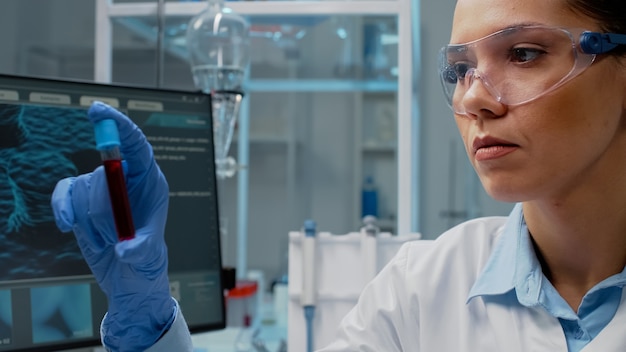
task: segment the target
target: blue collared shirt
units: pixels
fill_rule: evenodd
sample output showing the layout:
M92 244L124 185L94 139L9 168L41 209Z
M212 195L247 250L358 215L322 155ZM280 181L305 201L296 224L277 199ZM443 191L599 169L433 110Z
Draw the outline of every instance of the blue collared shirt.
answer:
M529 307L541 306L560 321L566 339L569 352L578 352L592 340L611 321L619 306L623 287L626 283L626 269L620 273L603 280L586 293L578 309L578 314L569 306L543 274L541 266L535 254L533 245L523 215L521 204L517 204L512 211L506 224L500 240L496 245L483 271L469 293L468 301L477 296L502 296L505 302L511 306L519 304Z

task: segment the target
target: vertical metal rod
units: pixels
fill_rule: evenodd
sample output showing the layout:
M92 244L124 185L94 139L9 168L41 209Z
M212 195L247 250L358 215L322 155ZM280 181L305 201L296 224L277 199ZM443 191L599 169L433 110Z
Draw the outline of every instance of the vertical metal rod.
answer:
M94 62L94 81L101 83L111 83L112 79L112 54L113 50L112 37L112 22L109 13L109 9L112 5L111 0L96 0L95 17L95 39Z
M456 220L456 181L457 177L456 172L456 141L451 141L450 151L449 158L449 168L448 177L449 181L448 192L448 223L447 227L450 228L453 226Z
M249 169L250 165L249 150L250 108L249 104L250 100L250 96L244 96L241 103L238 128L239 135L238 144L238 159L237 163L242 166L237 173L237 257L236 274L238 279L243 279L247 278L248 272L248 237L249 179ZM250 72L249 66L245 71L245 82L249 82Z
M413 55L412 26L411 19L412 13L411 8L412 0L397 0L399 5L398 22L398 37L400 41L398 45L398 86L397 95L398 113L397 136L397 156L398 178L397 231L398 235L407 235L413 231L412 226L415 214L413 201L414 189L419 183L418 174L413 174L416 170L412 163L418 162L419 158L412 154L412 148L418 144L414 139L418 137L413 135L415 119L413 111L416 107L412 106L414 92L413 87Z
M410 1L411 25L411 36L410 40L412 49L412 69L411 100L410 107L411 105L410 117L413 122L411 126L412 143L411 146L412 153L411 164L412 183L411 192L411 223L410 228L411 232L422 232L421 223L421 189L422 185L421 178L421 161L423 160L421 156L421 119L420 92L418 92L416 82L421 82L421 73L422 69L421 60L421 0Z
M285 92L285 102L287 114L287 133L286 137L287 143L286 168L286 179L288 214L288 218L292 223L302 215L298 213L298 205L299 201L296 183L297 158L296 151L297 142L296 133L296 119L298 118L297 93L293 92ZM287 70L289 79L297 79L298 58L287 54ZM310 217L310 214L305 215Z
M165 5L165 0L158 0L157 9L157 31L156 54L156 88L162 88L164 84L163 72L164 70L164 50L165 46L164 43L165 37L164 33L165 21L165 13L164 9Z

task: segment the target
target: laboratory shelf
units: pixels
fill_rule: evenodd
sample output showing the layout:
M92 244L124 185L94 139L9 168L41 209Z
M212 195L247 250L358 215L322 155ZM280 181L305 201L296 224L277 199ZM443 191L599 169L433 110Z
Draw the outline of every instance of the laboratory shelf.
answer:
M381 144L370 144L364 143L362 146L362 150L363 152L376 153L395 153L396 149L395 145Z
M374 78L369 77L361 78L316 79L296 78L268 79L251 77L245 84L245 92L379 92L383 93L388 92L396 93L398 89L398 81L394 73L388 77ZM188 62L188 54L185 41L185 34L188 18L184 18L165 26L165 33L163 47L168 54L180 59L184 62ZM141 38L148 43L156 44L158 40L156 24L149 20L136 16L130 17L119 17L114 19L116 23L130 31L136 36ZM250 18L252 24L259 23L261 19L274 26L278 24L284 25L286 20L291 19L296 21L299 26L312 27L324 21L329 17L311 16L254 16ZM395 41L397 44L397 36L393 35Z
M287 145L290 143L289 139L285 136L277 136L253 135L248 138L248 143L253 144L279 145ZM238 146L239 138L236 136L234 136L231 144L231 148L237 148Z
M401 11L403 3L398 1L258 1L244 1L240 2L226 2L226 7L241 15L358 15L396 15ZM159 7L157 2L151 3L113 3L106 7L106 13L108 17L155 16ZM163 7L163 13L167 16L186 16L195 15L206 8L207 2L166 2Z
M298 79L294 80L284 79L251 79L246 85L247 90L251 92L396 92L398 88L398 81L370 80L365 81L361 80L317 79Z

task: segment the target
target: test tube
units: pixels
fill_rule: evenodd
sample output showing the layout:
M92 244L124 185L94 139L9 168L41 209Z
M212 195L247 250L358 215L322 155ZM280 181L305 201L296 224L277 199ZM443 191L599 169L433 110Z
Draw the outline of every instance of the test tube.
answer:
M104 166L115 225L119 241L129 240L135 237L135 231L123 172L121 154L119 149L120 143L119 134L115 120L110 119L106 119L95 123L94 127L95 131L96 148L100 153Z

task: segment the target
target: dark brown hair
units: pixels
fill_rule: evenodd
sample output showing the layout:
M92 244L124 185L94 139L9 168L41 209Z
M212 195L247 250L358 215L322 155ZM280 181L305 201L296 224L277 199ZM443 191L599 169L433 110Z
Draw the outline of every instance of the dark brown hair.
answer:
M626 34L626 0L565 0L566 4L570 6L574 11L587 16L596 21L601 29L606 32L622 34ZM626 45L620 45L610 53L618 55L626 55Z

